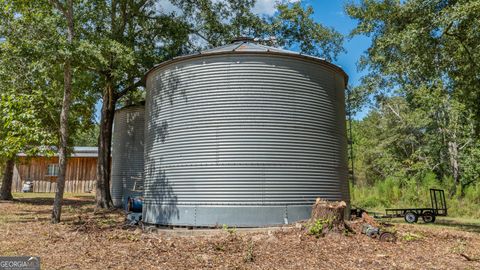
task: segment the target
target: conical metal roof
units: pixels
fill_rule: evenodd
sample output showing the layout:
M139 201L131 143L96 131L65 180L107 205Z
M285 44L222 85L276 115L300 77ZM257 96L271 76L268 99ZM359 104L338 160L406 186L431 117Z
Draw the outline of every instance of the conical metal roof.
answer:
M205 50L200 52L200 54L205 54L225 52L272 52L298 55L300 53L273 47L262 45L257 43L252 40L238 40L223 46Z
M235 39L229 44L201 51L198 53L176 57L172 59L159 64L148 71L145 76L147 76L153 70L178 61L210 55L231 54L268 54L290 56L298 58L298 57L316 61L326 65L340 72L345 77L345 87L348 82L348 75L344 72L342 68L330 62L323 58L309 55L305 55L298 52L283 49L259 44L252 38L241 37L236 39Z

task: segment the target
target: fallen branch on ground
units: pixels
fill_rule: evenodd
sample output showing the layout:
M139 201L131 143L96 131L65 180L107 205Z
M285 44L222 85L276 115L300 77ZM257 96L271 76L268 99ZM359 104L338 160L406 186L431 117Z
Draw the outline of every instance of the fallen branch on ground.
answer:
M465 254L461 253L460 255L466 259L468 261L480 261L480 258L474 258L470 257Z

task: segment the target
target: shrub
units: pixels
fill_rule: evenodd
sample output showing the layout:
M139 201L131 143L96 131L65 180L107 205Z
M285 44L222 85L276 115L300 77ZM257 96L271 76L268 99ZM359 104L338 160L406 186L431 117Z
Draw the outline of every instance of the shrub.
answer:
M319 218L321 219L316 219L313 223L309 225L308 229L308 233L317 237L317 238L322 236L324 235L326 230L332 230L333 226L333 219L331 218Z

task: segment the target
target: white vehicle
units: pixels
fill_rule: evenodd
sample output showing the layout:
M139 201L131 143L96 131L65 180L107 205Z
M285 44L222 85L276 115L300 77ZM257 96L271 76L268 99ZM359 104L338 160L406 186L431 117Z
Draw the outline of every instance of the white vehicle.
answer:
M23 186L22 188L22 192L33 192L33 182L30 181L26 181Z

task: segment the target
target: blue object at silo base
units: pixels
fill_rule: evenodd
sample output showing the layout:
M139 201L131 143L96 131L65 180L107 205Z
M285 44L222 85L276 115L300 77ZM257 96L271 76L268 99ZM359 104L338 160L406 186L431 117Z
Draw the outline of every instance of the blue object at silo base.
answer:
M143 202L143 198L139 197L128 197L127 200L126 207L126 211L129 212L140 213L142 212Z
M300 220L305 220L310 218L312 206L308 205L259 206L255 205L250 206L214 205L182 206L178 206L166 205L162 206L149 204L144 206L142 215L145 223L181 226L216 227L220 227L225 224L231 227L256 227L275 226L294 223Z

